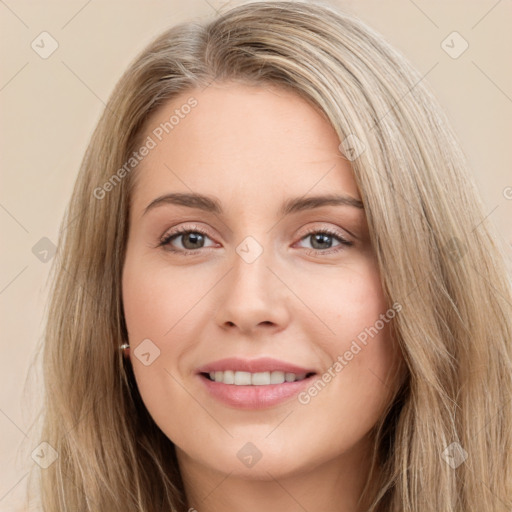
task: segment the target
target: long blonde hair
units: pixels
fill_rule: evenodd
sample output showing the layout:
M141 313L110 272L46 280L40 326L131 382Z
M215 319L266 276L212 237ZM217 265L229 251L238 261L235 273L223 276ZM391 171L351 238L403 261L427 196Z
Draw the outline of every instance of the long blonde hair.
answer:
M512 291L503 252L484 217L462 153L446 119L418 72L377 34L359 20L327 5L296 2L256 2L237 7L204 24L184 23L165 31L134 60L115 88L88 146L63 223L52 275L53 284L44 341L45 403L41 439L55 448L59 458L40 474L41 498L44 512L185 511L187 506L173 444L156 426L140 398L130 365L124 362L118 346L128 340L123 314L121 278L126 247L131 191L137 168L113 184L101 198L96 190L114 177L137 147L149 114L174 96L196 87L205 87L214 80L286 87L313 104L334 127L341 141L357 141L359 156L350 159L364 205L387 299L403 306L394 320L394 331L407 365L407 378L375 430L374 461L363 496L369 512L497 512L511 509L512 433Z

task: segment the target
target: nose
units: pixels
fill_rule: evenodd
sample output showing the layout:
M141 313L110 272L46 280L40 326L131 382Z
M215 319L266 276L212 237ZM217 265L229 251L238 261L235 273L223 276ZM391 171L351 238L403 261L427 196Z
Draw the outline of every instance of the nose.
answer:
M223 330L230 330L249 335L254 335L261 331L267 333L281 331L289 324L291 300L292 294L278 274L266 250L255 260L250 263L234 251L231 270L217 287L216 301L219 305L215 315L216 322Z

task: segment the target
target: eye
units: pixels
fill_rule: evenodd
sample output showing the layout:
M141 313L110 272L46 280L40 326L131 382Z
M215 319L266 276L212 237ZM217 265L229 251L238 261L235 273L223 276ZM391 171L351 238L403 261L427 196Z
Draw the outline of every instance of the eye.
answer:
M188 228L180 227L164 235L157 246L163 246L168 251L186 254L190 252L195 254L195 251L204 248L205 239L211 237L202 229L195 226ZM181 238L181 248L173 248L172 243Z
M190 227L179 227L164 235L159 241L158 246L164 247L165 250L183 255L195 255L202 249L208 249L216 245L213 243L209 246L204 245L206 239L211 239L208 233L204 230L196 226ZM299 240L301 241L309 239L312 247L306 249L307 254L316 255L323 255L340 252L347 246L352 246L353 242L349 241L338 231L325 228L321 229L312 229L304 236ZM173 244L181 238L181 247L174 247ZM337 241L338 245L333 246L333 241Z
M320 254L322 255L334 253L344 250L344 247L350 246L354 243L348 240L338 231L325 228L323 229L312 229L300 240L310 240L312 247L306 253L315 255ZM338 241L338 245L333 247L332 248L333 239Z

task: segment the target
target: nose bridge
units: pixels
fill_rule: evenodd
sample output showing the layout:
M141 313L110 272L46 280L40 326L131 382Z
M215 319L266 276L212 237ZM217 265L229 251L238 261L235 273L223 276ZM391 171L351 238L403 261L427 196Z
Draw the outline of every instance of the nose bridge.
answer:
M217 316L220 324L236 325L243 330L250 330L261 324L266 324L270 323L282 326L286 321L287 316L283 286L270 270L275 259L271 249L251 236L247 236L236 246L232 259L232 268L222 289Z
M265 298L269 298L268 290L267 288L271 282L272 274L267 267L271 266L271 261L273 257L267 240L259 242L254 236L247 236L236 246L233 258L233 268L232 285L234 289L243 295L248 294L250 299Z

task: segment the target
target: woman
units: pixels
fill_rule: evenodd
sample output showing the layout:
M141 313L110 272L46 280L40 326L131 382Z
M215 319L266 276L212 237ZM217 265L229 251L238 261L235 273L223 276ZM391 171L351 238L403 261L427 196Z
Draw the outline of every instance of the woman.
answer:
M291 2L258 2L234 8L205 26L185 23L163 33L139 55L117 85L88 147L64 223L45 340L44 365L47 398L42 437L59 455L40 475L44 511L322 510L383 512L504 511L511 508L511 369L512 295L503 257L484 218L462 154L442 112L415 70L377 35L356 19L325 6Z

